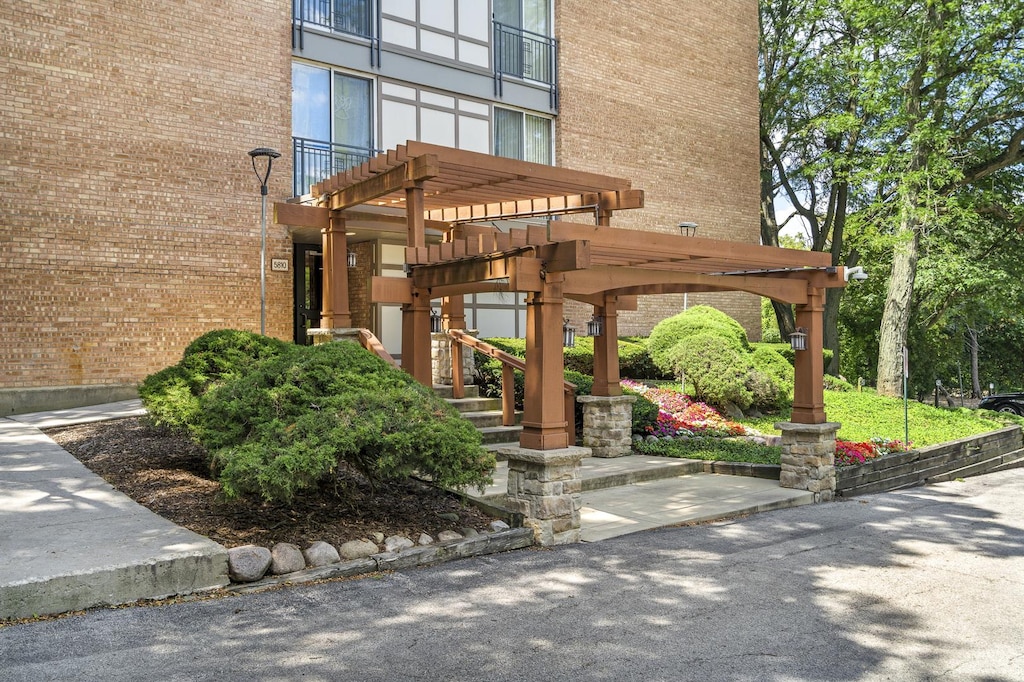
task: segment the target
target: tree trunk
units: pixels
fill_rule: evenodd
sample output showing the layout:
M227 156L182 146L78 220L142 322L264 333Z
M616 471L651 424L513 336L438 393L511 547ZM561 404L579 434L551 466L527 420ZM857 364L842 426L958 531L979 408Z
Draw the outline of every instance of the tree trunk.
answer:
M979 372L979 347L977 330L969 327L968 330L968 335L970 354L970 365L972 393L972 398L980 398L982 394Z
M840 303L843 292L843 288L831 288L826 291L826 297L823 314L823 347L832 351L832 359L825 363L825 373L838 376L839 374L840 347L838 329L838 322Z
M914 213L912 197L917 195L911 191L905 201L900 234L906 238L896 247L880 329L877 371L877 390L880 395L898 397L902 395L902 374L903 370L902 349L906 345L911 309L911 305L920 241L920 224Z

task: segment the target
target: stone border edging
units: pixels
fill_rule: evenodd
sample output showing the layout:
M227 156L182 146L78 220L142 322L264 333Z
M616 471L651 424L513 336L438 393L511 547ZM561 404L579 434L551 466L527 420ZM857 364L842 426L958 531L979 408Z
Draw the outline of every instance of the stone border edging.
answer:
M533 546L535 542L533 528L514 528L509 530L475 536L429 546L418 547L396 552L384 552L362 559L357 559L265 578L254 582L233 584L222 589L227 593L246 594L286 585L309 583L325 579L351 577L385 571L428 566L458 559L498 553Z

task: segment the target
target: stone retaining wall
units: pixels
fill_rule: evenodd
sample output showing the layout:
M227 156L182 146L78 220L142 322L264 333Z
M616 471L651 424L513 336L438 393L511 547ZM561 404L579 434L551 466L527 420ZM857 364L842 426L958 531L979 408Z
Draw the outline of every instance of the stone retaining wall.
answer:
M909 487L936 481L953 472L964 470L963 475L972 475L994 470L1024 456L1021 427L1013 426L995 431L896 455L887 455L861 465L837 468L837 495L845 497Z

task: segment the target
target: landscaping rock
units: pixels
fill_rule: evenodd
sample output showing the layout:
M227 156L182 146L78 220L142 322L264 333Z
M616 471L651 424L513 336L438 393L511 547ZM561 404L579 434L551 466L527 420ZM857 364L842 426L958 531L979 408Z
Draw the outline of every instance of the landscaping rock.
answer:
M353 560L368 557L379 552L379 545L366 539L347 541L339 547L339 553L342 559L347 560Z
M379 545L384 543L385 539L384 533L379 532L375 532L371 534L371 536L374 542L375 542Z
M308 566L313 568L339 562L340 556L337 550L331 544L321 541L315 542L302 552Z
M459 516L454 513L439 513L438 516L440 519L453 522L457 522L459 520Z
M732 420L742 420L744 417L742 410L733 403L726 401L722 406L722 412Z
M398 535L394 535L385 539L385 550L389 552L395 552L414 547L414 543L409 538Z
M489 527L492 532L498 532L511 529L509 525L503 521L499 520L493 520L489 525Z
M269 572L273 575L278 575L303 570L306 566L304 557L300 548L294 544L286 543L277 543L271 550L271 562Z
M439 541L444 542L455 540L459 540L464 537L459 533L451 530L444 530L439 533L438 538Z
M473 528L462 528L461 533L464 538L469 538L478 536L481 534Z
M265 548L251 545L228 549L229 577L236 582L253 582L261 579L266 573L271 563L271 551Z
M418 540L418 545L424 546L433 544L434 540L430 535L425 533L420 533Z

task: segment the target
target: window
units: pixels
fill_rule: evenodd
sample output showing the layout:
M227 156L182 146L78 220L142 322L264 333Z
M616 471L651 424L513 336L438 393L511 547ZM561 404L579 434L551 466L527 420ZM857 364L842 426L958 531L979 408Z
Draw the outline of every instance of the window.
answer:
M293 191L296 195L305 194L314 183L365 161L373 154L372 97L372 81L302 63L294 62L292 72L292 127L295 175Z
M533 115L518 111L494 107L494 153L498 156L551 165L552 159L551 119Z
M549 0L494 0L495 33L494 37L495 69L501 73L547 83L554 83L555 75L554 57L555 53L555 42L551 37L551 10Z

